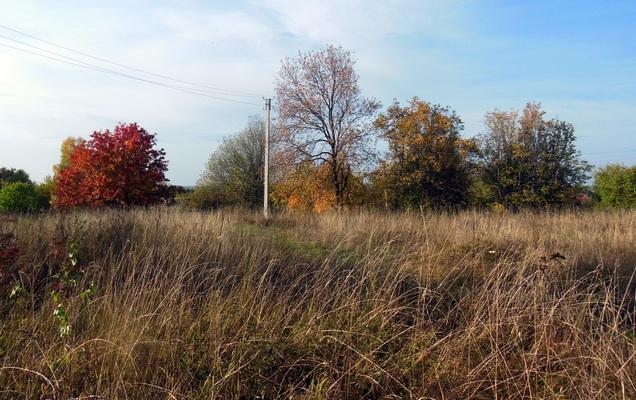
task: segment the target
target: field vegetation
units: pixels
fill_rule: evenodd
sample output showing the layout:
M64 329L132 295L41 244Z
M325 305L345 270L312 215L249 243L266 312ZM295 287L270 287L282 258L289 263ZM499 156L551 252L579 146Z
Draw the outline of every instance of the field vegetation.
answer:
M281 398L314 399L636 399L636 285L633 278L636 261L636 212L614 211L497 214L468 211L455 213L353 211L346 213L327 212L319 215L282 213L267 221L245 211L193 212L163 207L154 209L78 211L5 217L0 227L0 398L219 399Z
M254 211L264 203L266 122L256 117L216 148L193 190L169 184L166 152L158 146L157 136L134 122L64 140L53 175L36 184L23 169L0 168L0 399L621 399L636 399L636 174L633 167L610 165L594 170L577 149L574 124L548 116L539 103L530 102L521 110L492 110L485 115L484 131L463 135L463 119L451 108L414 97L406 103L395 102L383 110L378 101L362 94L351 51L329 46L283 60L275 79L274 124L271 130L268 175L273 217L265 220Z

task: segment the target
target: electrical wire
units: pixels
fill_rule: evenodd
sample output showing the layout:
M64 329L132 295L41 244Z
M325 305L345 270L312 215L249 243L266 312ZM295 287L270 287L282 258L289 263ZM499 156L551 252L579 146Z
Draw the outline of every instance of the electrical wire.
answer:
M122 73L118 71L113 70L97 65L88 63L84 61L74 58L33 45L29 43L14 39L10 37L0 34L0 38L3 38L29 47L52 55L54 56L63 58L75 63L79 63L91 68L92 69L98 69L104 72L114 73L118 74L122 74L127 77L131 77L131 75ZM188 90L215 95L222 96L241 96L243 95L238 95L215 92L211 92L207 91L174 85L170 85L170 86L179 88L184 90Z
M72 60L73 61L67 61L63 59L39 53L25 49L1 43L0 46L30 54L45 58L62 63L79 67L99 72L111 74L139 81L160 86L185 93L206 97L218 100L242 104L255 105L260 105L256 103L221 97L212 95L196 90L168 84L139 77L97 66L67 57L62 55L57 55L60 57ZM56 54L56 53L45 50L46 52Z
M50 41L22 31L0 24L0 28L25 36L73 53L96 60L127 69L139 72L167 80L180 83L199 87L219 91L226 92L225 95L229 94L252 97L262 97L262 95L254 93L233 90L216 87L179 79L164 75L151 72L140 68L134 67L119 63L70 48Z

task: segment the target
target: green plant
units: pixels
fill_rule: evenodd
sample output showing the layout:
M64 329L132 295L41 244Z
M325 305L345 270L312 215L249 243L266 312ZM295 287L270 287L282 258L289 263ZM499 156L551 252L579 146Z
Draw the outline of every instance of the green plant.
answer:
M513 209L533 208L538 209L567 207L577 205L577 197L581 192L592 168L582 157L576 146L575 130L573 124L557 119L547 119L539 103L528 103L522 112L496 110L485 115L486 133L479 137L481 179L488 185L493 196L492 201Z
M60 338L65 338L69 336L71 331L71 325L68 313L64 305L63 299L59 292L55 291L52 294L52 300L54 304L54 308L53 315L56 319L58 326L58 331Z
M599 199L599 205L602 207L631 208L636 207L636 166L631 168L616 164L611 164L596 171L594 175L594 191Z
M40 191L38 187L29 183L18 182L5 185L0 191L0 213L5 213L12 212L16 213L25 212L32 212L44 209L48 206L48 200L45 194Z
M198 208L214 207L214 203L256 208L262 202L263 194L263 174L264 152L263 140L265 129L265 124L261 119L251 118L246 127L236 134L225 138L219 147L213 152L208 161L195 191L191 196L193 201L197 202Z
M9 169L2 167L0 169L0 188L7 184L16 183L32 183L28 174L24 170L20 169L17 170L14 168Z

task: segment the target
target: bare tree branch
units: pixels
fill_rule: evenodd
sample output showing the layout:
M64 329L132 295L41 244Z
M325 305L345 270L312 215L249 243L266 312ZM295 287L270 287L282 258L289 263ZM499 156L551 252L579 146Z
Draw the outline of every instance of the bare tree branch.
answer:
M375 100L363 98L358 85L358 77L354 70L354 62L351 57L351 53L339 47L330 46L325 49L313 52L299 53L297 57L283 60L281 68L276 78L276 104L278 108L278 129L281 141L297 155L293 156L299 161L313 160L325 162L332 168L332 181L339 208L343 205L352 169L361 166L372 152L373 129L369 129L373 116L380 106Z

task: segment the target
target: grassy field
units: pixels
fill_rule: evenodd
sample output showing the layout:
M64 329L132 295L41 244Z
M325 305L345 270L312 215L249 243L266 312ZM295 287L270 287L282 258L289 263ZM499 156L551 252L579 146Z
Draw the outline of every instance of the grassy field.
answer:
M5 275L0 302L0 398L217 399L287 398L311 399L636 399L636 283L632 281L636 265L636 212L598 212L494 215L467 212L454 215L362 212L319 215L278 215L266 223L258 215L241 212L196 213L167 209L26 216L3 220L0 231L13 234L19 251L20 286Z

